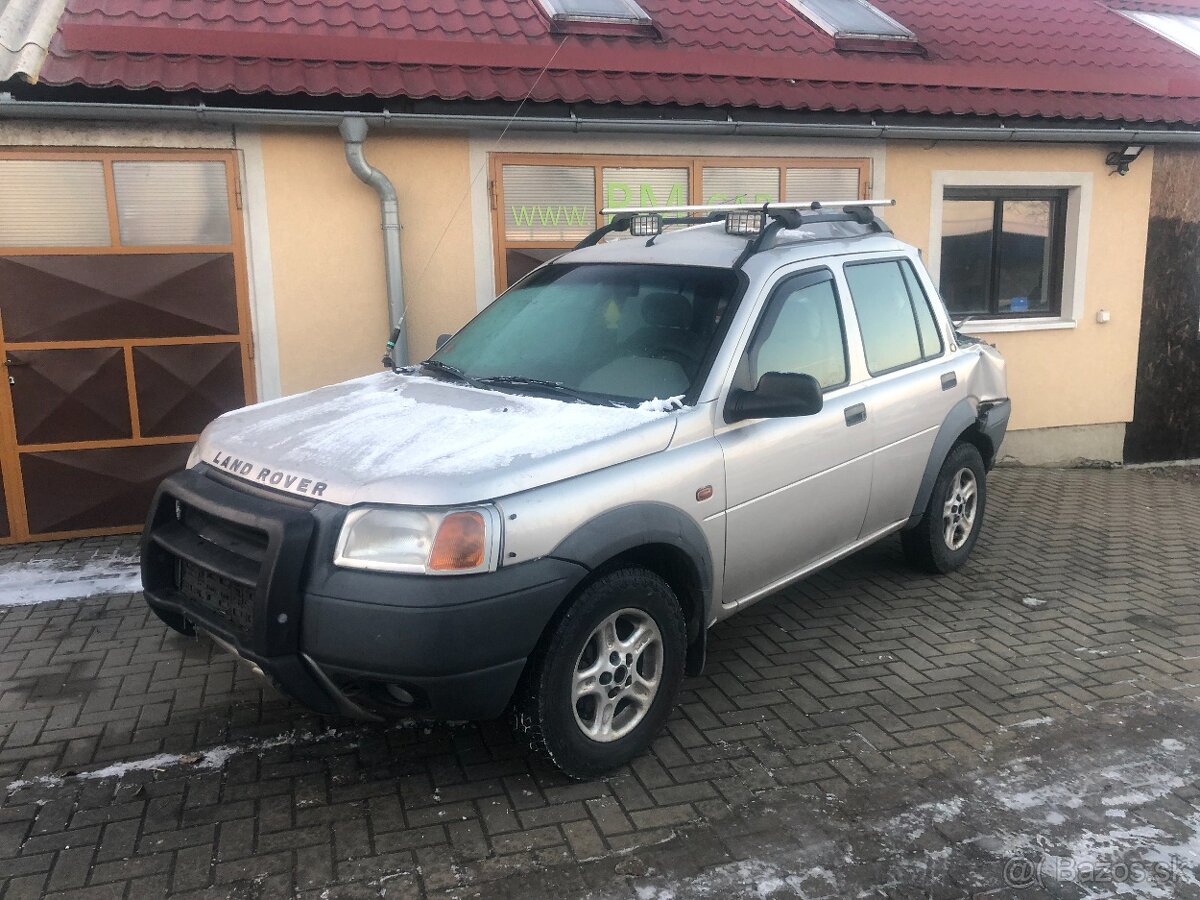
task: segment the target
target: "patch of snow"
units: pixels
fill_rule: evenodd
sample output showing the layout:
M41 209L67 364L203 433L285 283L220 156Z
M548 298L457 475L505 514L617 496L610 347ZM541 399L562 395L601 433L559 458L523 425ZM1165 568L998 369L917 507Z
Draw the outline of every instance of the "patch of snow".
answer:
M0 606L19 606L102 595L138 592L142 590L138 558L115 555L97 556L75 566L73 561L51 558L4 564L0 568Z
M1052 724L1055 720L1049 716L1043 716L1041 717L1028 719L1014 724L1012 728L1029 728Z
M680 394L675 396L663 399L655 398L640 403L637 408L640 410L656 412L670 412L677 411L684 408L684 395Z
M210 449L245 453L252 460L309 471L339 471L356 478L373 480L408 475L455 475L503 468L519 458L538 459L608 438L667 415L673 399L647 402L646 408L605 406L481 390L421 376L384 372L324 388L271 404L269 415L251 407L221 416L204 442L206 460Z
M1185 746L1181 741L1171 738L1170 738L1160 740L1160 746L1165 750L1169 752L1178 752L1184 750Z
M692 877L670 883L660 878L648 877L633 884L633 889L638 900L728 900L735 898L754 900L782 896L812 899L842 897L836 873L822 866L812 866L800 871L791 871L771 862L751 859L712 867Z
M132 772L162 770L186 765L193 769L210 770L220 769L235 755L252 752L262 752L283 746L313 744L336 738L340 732L330 729L322 733L302 732L291 732L238 745L224 745L197 752L178 754L160 754L143 759L111 764L103 768L66 775L51 774L10 782L5 791L9 794L30 786L57 787L71 781L121 778Z

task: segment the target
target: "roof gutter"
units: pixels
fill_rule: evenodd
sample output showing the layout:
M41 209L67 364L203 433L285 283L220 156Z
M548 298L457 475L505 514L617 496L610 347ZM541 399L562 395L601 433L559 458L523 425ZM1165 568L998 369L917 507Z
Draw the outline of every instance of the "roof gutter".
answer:
M386 112L296 111L192 105L108 104L29 100L18 100L8 93L0 93L0 119L76 120L288 127L338 127L347 116L381 129L473 131L521 130L526 132L583 133L642 133L699 135L886 140L931 140L1056 143L1130 143L1145 144L1200 143L1200 128L1190 130L1111 127L1042 127L995 125L933 125L764 122L735 120L689 120L582 118L575 115L555 117L532 116L515 120L509 116L393 113Z
M383 362L387 369L406 364L408 359L400 241L400 227L397 192L386 175L366 161L363 145L368 132L368 123L362 116L344 117L339 124L339 132L345 143L345 154L349 167L356 177L374 189L380 200L384 255L385 282L391 335Z

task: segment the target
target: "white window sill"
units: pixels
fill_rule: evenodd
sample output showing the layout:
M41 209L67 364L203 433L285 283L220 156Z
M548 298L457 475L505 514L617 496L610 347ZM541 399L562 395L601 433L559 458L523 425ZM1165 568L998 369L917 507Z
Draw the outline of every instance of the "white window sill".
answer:
M1028 318L1016 318L968 321L957 330L967 334L984 334L997 333L1075 329L1078 323L1073 319L1064 318L1030 317Z

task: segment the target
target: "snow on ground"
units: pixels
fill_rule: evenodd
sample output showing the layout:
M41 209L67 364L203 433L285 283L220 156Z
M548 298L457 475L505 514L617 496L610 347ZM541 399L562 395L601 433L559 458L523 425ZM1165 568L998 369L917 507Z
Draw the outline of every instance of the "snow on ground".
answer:
M0 606L19 606L100 595L139 592L142 588L138 558L114 554L105 556L97 556L82 562L76 559L46 558L0 565Z
M111 778L119 779L131 772L165 770L180 766L188 766L195 769L215 770L222 768L229 759L243 753L262 752L279 747L293 745L297 746L321 743L338 737L341 733L332 728L322 732L290 732L241 744L223 745L196 752L181 754L165 753L146 758L112 764L100 769L83 771L65 775L50 774L11 782L6 787L7 795L28 787L58 787L72 780L99 780Z

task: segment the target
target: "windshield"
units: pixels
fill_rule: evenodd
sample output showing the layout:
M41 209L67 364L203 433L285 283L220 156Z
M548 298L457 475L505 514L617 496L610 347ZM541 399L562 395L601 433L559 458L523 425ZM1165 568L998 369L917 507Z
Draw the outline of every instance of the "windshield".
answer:
M616 264L552 265L539 270L493 302L437 352L432 359L459 371L462 375L488 386L489 378L518 389L513 380L548 382L595 400L641 401L686 395L702 375L701 366L737 290L737 276L730 270L688 266Z

